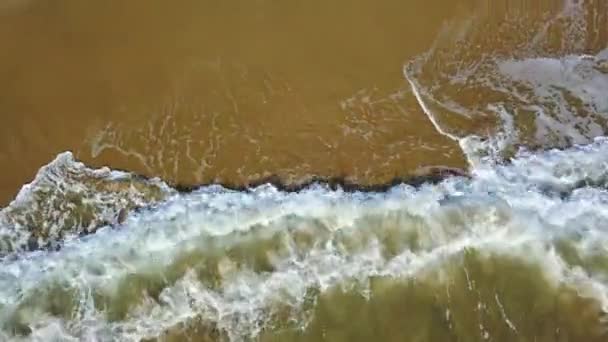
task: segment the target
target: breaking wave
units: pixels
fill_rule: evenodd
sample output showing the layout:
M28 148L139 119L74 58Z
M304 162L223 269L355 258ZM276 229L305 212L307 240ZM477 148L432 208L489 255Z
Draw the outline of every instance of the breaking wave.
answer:
M504 328L525 333L535 332L516 308L520 299L511 291L532 291L525 282L509 284L505 282L523 272L531 283L543 282L543 291L570 298L565 307L550 307L552 311L577 310L575 298L592 298L596 305L586 304L598 315L603 314L606 304L608 234L604 224L608 218L608 140L601 138L588 145L537 153L522 152L508 165L476 168L472 179L455 176L440 183L416 188L402 184L382 193L333 191L318 185L292 194L267 185L242 192L211 185L187 194L175 194L153 209L138 212L116 227L102 227L95 234L68 241L57 251L37 251L3 259L0 271L0 320L5 334L38 338L117 340L158 337L183 323L203 322L224 338L240 340L271 333L274 326L305 333L315 320L315 304L336 287L374 300L378 285L389 289L404 281L412 291L423 286L442 294L453 285L453 292L479 291L476 305L505 306ZM465 303L449 302L447 296L437 303L443 321L434 322L437 326L462 324L471 317L454 315ZM572 336L606 338L603 322L593 315L588 323L600 326L587 331L565 331ZM483 328L484 334L500 333L489 311L478 318L497 329ZM460 287L457 282L471 268L475 278Z
M493 32L524 27L529 29L497 50L492 48L493 35L468 30L477 25L465 24L454 39L439 39L430 51L404 66L404 74L416 99L437 130L460 144L470 163L470 175L447 177L440 182L418 185L397 184L384 191L356 191L314 184L289 192L268 184L238 192L215 184L182 193L158 179L145 179L126 172L88 168L66 151L42 169L31 184L26 185L12 203L0 211L0 340L33 341L246 340L277 341L322 340L345 341L378 339L419 340L563 340L605 341L608 337L608 228L608 139L604 137L608 112L607 49L588 33L597 31L585 23L586 2L567 2L562 11L543 22L517 16ZM558 41L547 39L549 33L564 38Z

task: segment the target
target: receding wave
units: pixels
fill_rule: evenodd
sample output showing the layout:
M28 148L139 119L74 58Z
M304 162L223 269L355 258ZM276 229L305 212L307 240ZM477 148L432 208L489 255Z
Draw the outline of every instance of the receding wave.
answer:
M521 144L534 148L566 147L575 144L589 143L593 138L607 134L608 102L604 94L608 86L608 42L600 37L608 22L608 14L600 10L597 14L597 21L589 22L588 17L596 8L587 1L565 1L563 8L551 16L541 16L514 14L496 23L493 18L477 17L459 24L446 25L431 50L405 65L404 72L419 101L437 128L445 135L457 140L468 139L468 143L461 143L469 155L490 154L493 159L511 157ZM494 140L494 144L479 144L474 142L480 138ZM509 40L504 39L503 32L509 32Z

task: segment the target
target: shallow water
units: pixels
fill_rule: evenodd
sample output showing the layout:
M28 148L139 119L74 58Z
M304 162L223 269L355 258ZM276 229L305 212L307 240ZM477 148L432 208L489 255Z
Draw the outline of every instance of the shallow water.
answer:
M403 62L427 49L444 21L458 12L465 12L464 3L420 0L396 1L300 1L288 4L271 1L182 1L178 4L168 1L57 1L23 1L23 7L0 11L0 39L5 43L0 59L0 73L6 81L0 85L0 110L3 120L0 130L0 162L6 166L0 185L2 202L7 203L38 168L63 151L70 150L89 165L107 165L184 184L197 184L215 181L243 184L275 173L292 182L312 175L353 177L360 183L386 181L426 165L463 166L463 159L458 147L438 134L421 113L401 73Z
M11 1L0 7L0 36L16 35L31 39L9 41L15 47L0 55L0 70L9 81L1 86L0 111L9 113L0 129L0 156L5 174L1 191L14 200L0 211L0 341L250 341L608 341L608 142L605 131L608 117L608 9L602 1L550 1L516 6L511 2L463 1L354 2L282 4L269 1L248 2L118 3L45 2ZM428 165L466 168L430 176ZM29 184L13 195L37 167L44 165ZM258 181L274 174L273 184ZM46 63L34 63L39 56L47 56Z

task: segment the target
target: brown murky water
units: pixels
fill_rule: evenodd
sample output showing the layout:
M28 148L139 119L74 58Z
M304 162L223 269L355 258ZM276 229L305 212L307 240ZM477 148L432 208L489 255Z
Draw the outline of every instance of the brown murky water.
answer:
M426 165L463 166L463 157L455 144L436 133L410 93L401 71L404 61L428 49L443 22L459 12L468 13L464 1L332 1L301 1L286 3L273 1L151 1L18 1L1 9L0 98L0 163L4 166L0 189L0 201L6 203L33 174L60 151L71 150L88 164L111 166L186 184L216 181L239 184L276 174L291 182L311 175L349 177L361 183L383 182Z
M0 225L0 340L250 341L608 341L608 138L608 84L608 2L602 0L492 1L481 0L279 1L264 0L100 1L0 0L0 208ZM212 183L247 186L272 176L291 184L317 178L339 178L365 186L427 172L430 166L469 167L471 177L451 177L417 186L334 188L314 183L294 192L263 184L241 192L214 185L181 192L170 186ZM43 164L33 183L16 194Z

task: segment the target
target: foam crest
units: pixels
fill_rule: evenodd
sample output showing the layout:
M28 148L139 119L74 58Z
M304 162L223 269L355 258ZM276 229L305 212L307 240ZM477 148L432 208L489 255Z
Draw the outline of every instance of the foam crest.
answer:
M608 171L608 140L598 138L594 143L562 151L553 150L538 154L521 152L510 165L479 168L472 179L450 178L441 183L414 188L406 185L396 186L386 193L333 191L321 186L314 186L296 193L282 192L271 186L262 186L247 192L232 191L218 186L204 187L192 193L173 196L155 208L132 215L118 229L102 228L95 234L66 242L61 250L29 252L17 258L4 258L0 270L0 323L6 336L55 336L83 339L134 340L159 336L176 326L194 321L211 323L220 335L231 340L250 338L264 332L283 316L306 326L318 295L338 286L365 292L371 278L386 277L391 279L426 278L441 282L440 274L461 269L464 255L475 249L484 256L497 255L540 266L542 276L557 288L564 283L605 306L607 268L598 260L608 243L603 223L608 219L608 194L605 190Z
M115 171L108 168L92 169L77 161L69 151L58 155L52 162L41 168L31 183L24 185L13 201L7 207L0 209L0 255L26 249L37 249L43 247L53 247L62 240L93 232L101 226L113 224L122 219L128 211L157 202L175 192L158 179L146 180L125 172Z

